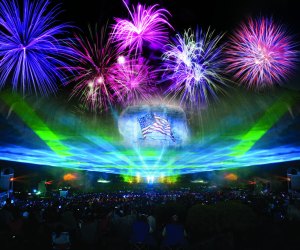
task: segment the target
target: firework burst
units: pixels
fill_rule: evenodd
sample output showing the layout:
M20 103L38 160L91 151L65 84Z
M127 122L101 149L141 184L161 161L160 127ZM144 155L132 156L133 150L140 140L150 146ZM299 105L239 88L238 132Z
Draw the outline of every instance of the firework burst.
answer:
M286 79L293 69L296 59L297 54L294 49L295 45L282 26L275 24L271 18L252 19L250 18L247 23L243 23L231 38L227 51L227 56L226 60L228 64L227 70L234 75L235 79L245 84L249 87L261 88L274 85L275 83L279 83Z
M64 24L57 24L56 19L60 11L58 6L49 8L50 1L46 0L32 1L24 0L22 4L22 10L20 7L17 0L4 0L0 2L0 87L3 87L8 79L12 81L13 89L16 90L20 88L23 93L32 91L46 95L57 90L56 82L65 78L65 76L59 68L67 66L68 58L72 52L59 37L71 26Z
M78 96L84 104L91 110L96 112L100 111L107 110L113 101L113 91L112 87L114 83L114 69L119 55L112 45L110 39L106 39L106 28L99 29L96 27L94 33L90 26L89 28L90 35L86 37L75 35L74 41L70 42L69 45L75 52L74 61L74 66L67 68L74 72L74 76L68 81L77 83L73 89L71 97Z
M115 93L119 102L124 106L137 104L141 102L149 101L157 92L155 81L157 78L157 71L153 67L149 66L146 60L142 58L137 58L128 60L118 66L115 73L116 78L115 79L116 83L114 86Z
M130 15L131 19L132 20L128 20L119 18L115 18L116 22L113 26L112 36L114 41L118 44L120 50L122 51L129 48L129 51L141 52L142 50L143 44L147 43L151 47L157 49L162 47L168 40L168 28L173 28L168 21L167 16L171 14L165 9L158 8L158 5L155 5L148 7L138 4L136 8L134 6L132 13L131 11L126 3L123 1Z
M163 56L165 72L163 76L164 80L169 80L171 83L166 92L168 95L172 95L172 99L179 96L181 104L190 108L200 108L201 105L207 103L209 96L216 97L216 91L221 90L221 86L225 84L224 79L222 76L222 66L221 53L222 47L217 47L222 35L214 36L214 32L209 30L205 33L198 29L195 33L190 29L185 31L183 37L177 33L173 43L168 45L166 51Z

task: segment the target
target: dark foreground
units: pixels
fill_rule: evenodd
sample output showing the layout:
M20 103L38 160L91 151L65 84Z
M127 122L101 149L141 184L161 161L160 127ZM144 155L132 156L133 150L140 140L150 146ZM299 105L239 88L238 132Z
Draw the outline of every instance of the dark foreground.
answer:
M0 233L1 249L54 249L82 249L86 250L99 249L300 249L300 239L298 235L300 224L300 213L298 201L286 193L275 193L269 192L254 194L250 191L240 190L209 189L195 192L189 191L133 192L129 191L110 193L81 194L65 198L32 198L15 199L14 203L8 203L0 209Z

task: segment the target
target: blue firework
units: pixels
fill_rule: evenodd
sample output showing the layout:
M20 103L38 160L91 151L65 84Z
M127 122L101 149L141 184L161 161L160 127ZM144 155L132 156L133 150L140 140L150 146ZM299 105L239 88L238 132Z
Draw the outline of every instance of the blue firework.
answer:
M221 56L222 46L218 46L223 35L218 35L214 36L214 32L209 30L206 33L199 29L195 32L190 29L184 32L184 36L178 35L174 38L174 42L168 45L166 51L163 55L164 65L164 79L172 82L166 91L166 93L174 98L179 97L181 104L190 108L198 108L209 101L209 96L216 97L216 92L222 90L222 88L225 84L225 80L222 75L222 64Z
M28 92L34 92L46 95L57 90L57 82L64 80L65 76L61 69L67 67L69 55L73 52L65 44L61 37L71 25L65 24L57 24L56 18L60 13L60 9L58 5L50 8L48 0L44 0L32 1L24 0L21 7L16 0L2 0L0 4L0 87L3 87L7 82L11 82L15 91L21 89L23 93Z

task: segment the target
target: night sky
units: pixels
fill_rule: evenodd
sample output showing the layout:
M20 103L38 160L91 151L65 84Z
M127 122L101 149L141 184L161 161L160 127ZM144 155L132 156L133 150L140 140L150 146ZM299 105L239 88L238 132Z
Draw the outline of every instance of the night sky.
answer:
M291 32L298 32L300 29L299 14L297 1L285 0L253 0L249 1L217 0L204 1L186 0L177 1L173 0L149 0L139 2L147 5L157 4L165 8L170 12L172 16L170 20L175 29L180 31L185 28L194 27L198 24L204 28L210 26L221 31L229 31L237 25L241 21L250 16L268 15L285 24L290 28ZM86 0L82 1L62 0L62 6L65 11L63 15L66 19L82 26L95 23L104 23L108 20L113 23L113 17L127 17L127 11L121 0ZM128 1L132 4L136 4L140 1L132 0Z
M172 15L169 20L175 30L171 36L178 32L182 32L186 29L200 27L206 30L209 27L219 33L226 33L223 42L227 42L227 38L241 22L245 21L248 17L271 16L277 22L283 25L299 44L300 44L300 18L297 1L285 0L253 0L249 1L239 0L210 0L206 1L184 0L149 0L145 1L127 0L130 4L130 6L135 5L139 2L146 5L160 4L159 6L167 9ZM61 2L64 11L60 17L63 21L70 22L84 31L86 31L87 26L96 24L103 25L107 24L110 25L114 23L114 17L127 18L129 13L121 0L85 0L83 1L63 0ZM296 89L300 89L300 63L290 79L285 85L285 87ZM297 49L300 50L300 45Z

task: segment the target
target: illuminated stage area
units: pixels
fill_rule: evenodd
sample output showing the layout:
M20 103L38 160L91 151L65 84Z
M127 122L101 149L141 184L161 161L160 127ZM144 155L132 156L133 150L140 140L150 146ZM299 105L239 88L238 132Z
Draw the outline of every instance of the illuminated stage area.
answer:
M122 112L115 110L110 115L96 116L89 116L80 112L66 102L49 102L48 98L33 99L5 93L1 93L1 129L0 160L15 162L35 164L45 166L103 172L154 179L164 176L170 176L207 171L262 165L281 162L300 160L299 106L299 94L295 94L290 91L280 91L271 95L258 95L238 92L234 98L223 98L222 104L214 105L202 110L200 115L189 114L185 116L182 110L172 117L172 112L165 108L144 106L129 108ZM139 118L148 114L149 110L169 121L172 134L177 141L180 129L176 128L176 124L185 125L187 130L183 130L182 136L190 135L190 139L184 144L174 147L169 147L169 142L173 140L170 134L159 138L160 144L146 145L137 143L129 143L130 138L143 140ZM137 133L136 137L130 133ZM163 140L167 144L161 144Z

